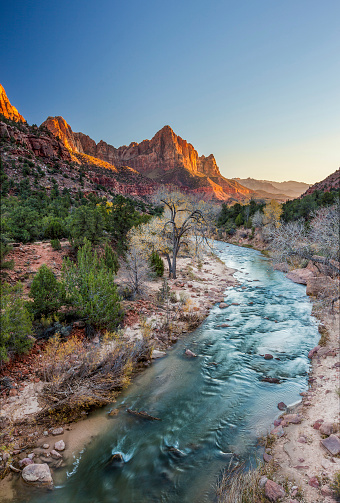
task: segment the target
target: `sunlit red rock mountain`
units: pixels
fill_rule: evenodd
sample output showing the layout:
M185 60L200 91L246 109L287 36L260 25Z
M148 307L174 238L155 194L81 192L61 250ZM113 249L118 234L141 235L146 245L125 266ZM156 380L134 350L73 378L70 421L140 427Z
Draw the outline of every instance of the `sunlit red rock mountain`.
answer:
M103 141L97 143L88 136L82 133L75 133L62 117L50 117L42 124L56 136L61 138L67 148L78 153L83 153L102 160L116 167L128 166L158 183L177 186L185 191L202 194L206 199L215 199L225 201L231 199L244 199L254 192L235 181L224 178L220 172L213 155L199 157L197 152L192 145L175 134L169 125L164 127L150 140L145 140L140 143L133 142L128 146L115 147Z
M13 106L11 104L7 97L5 90L1 84L0 85L0 112L5 118L16 121L17 122L26 122L24 118L21 114L19 114L18 110Z

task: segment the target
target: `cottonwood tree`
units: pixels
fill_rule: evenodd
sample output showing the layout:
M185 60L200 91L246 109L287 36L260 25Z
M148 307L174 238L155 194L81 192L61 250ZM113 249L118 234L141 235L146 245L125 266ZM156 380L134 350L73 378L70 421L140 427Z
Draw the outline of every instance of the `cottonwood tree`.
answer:
M164 212L162 216L154 219L148 223L131 230L129 234L130 246L138 249L146 256L154 250L164 254L168 263L169 273L169 277L175 279L177 275L177 257L180 250L184 248L188 249L192 248L194 242L198 246L207 241L207 234L208 228L203 209L196 201L191 200L188 196L178 192L169 192L163 191L158 193L154 201L164 206Z

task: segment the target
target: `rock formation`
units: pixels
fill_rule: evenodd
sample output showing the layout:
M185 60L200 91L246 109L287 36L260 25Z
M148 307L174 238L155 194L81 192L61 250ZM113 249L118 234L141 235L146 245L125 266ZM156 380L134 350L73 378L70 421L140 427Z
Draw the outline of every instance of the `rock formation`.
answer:
M213 155L205 156L199 156L193 145L175 134L170 126L165 126L150 140L145 140L140 143L133 142L128 146L115 147L101 140L98 144L88 136L82 133L74 133L64 119L60 117L49 117L42 125L49 129L53 134L62 138L66 146L74 152L83 153L102 160L117 168L127 166L159 183L178 187L186 192L197 193L207 199L229 200L231 196L239 200L250 195L253 191L240 185L237 181L224 178L220 172Z
M18 111L10 102L2 85L0 83L0 114L1 114L7 119L13 120L17 122L26 122L24 118Z

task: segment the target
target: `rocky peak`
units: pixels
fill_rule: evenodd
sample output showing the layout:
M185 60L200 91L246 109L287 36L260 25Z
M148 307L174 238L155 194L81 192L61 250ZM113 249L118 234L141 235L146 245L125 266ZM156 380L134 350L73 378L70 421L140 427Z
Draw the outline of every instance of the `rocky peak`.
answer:
M63 117L59 116L55 117L48 117L42 124L42 126L45 126L55 137L59 137L64 144L66 148L74 152L84 153L81 143L78 138L73 132L70 126Z
M6 94L4 87L0 84L0 114L2 114L5 118L16 121L17 122L26 122L24 118L18 111L10 102Z

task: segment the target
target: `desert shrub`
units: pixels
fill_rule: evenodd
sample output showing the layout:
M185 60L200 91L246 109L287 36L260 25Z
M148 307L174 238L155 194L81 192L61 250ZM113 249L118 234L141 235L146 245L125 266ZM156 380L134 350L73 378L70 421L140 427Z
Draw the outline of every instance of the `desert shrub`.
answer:
M103 259L104 263L108 269L112 270L116 275L117 273L119 268L119 264L118 257L114 250L113 250L111 246L106 243L104 250L104 254Z
M162 284L156 294L156 295L158 302L162 303L168 302L170 294L170 288L168 284L168 282L166 278L164 278Z
M129 378L132 370L138 363L150 359L151 347L148 341L144 339L129 343L120 341L119 333L105 333L101 347L75 337L74 336L63 342L58 334L51 338L46 347L41 359L42 377L46 383L44 388L45 398L49 406L47 411L49 415L59 420L69 420L78 416L82 410L89 410L96 407L105 405L113 400L118 391L125 387L129 382ZM45 409L39 419L50 421Z
M57 239L52 239L51 241L51 245L54 250L59 250L61 249L61 245L60 240L56 238Z
M62 276L67 300L75 309L79 316L87 318L89 322L113 330L121 321L123 314L120 304L120 298L117 291L117 287L114 282L115 275L112 269L108 269L103 260L100 260L96 252L93 252L91 243L85 238L84 246L79 249L77 255L77 264L72 263L68 257L63 263Z
M336 498L340 498L340 471L335 473L333 480L331 484L331 487L334 492L334 494Z
M54 239L59 239L63 237L66 237L67 235L64 222L60 219L55 217L46 217L44 220L44 236L45 238Z
M164 264L162 259L158 253L156 252L158 251L153 251L149 259L149 263L150 267L154 274L158 277L162 277L164 273Z
M33 302L29 303L29 308L33 313L36 318L42 315L47 315L56 311L61 307L64 295L62 285L56 278L52 270L48 268L46 264L43 264L39 269L32 282L29 295L33 300Z
M32 317L25 306L25 302L23 299L23 290L22 286L19 282L15 286L11 286L5 283L1 285L0 306L1 304L0 322L1 326L0 337L0 364L8 360L8 357L11 352L16 353L22 353L28 351L32 345L32 341L27 336L31 334L32 328Z

